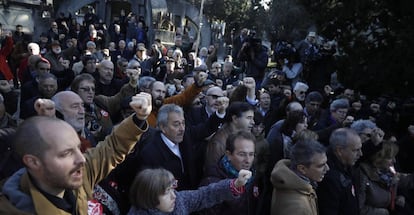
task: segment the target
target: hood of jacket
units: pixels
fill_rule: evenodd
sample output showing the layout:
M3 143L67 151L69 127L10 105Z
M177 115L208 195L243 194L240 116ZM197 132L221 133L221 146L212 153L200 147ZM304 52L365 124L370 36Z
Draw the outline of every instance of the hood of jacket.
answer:
M33 202L31 196L24 192L20 189L20 182L23 176L27 172L25 168L22 168L13 174L5 183L2 189L3 194L7 196L11 204L13 205L20 210L27 212L33 212L35 211Z
M278 190L295 190L299 192L301 192L305 194L309 194L314 193L314 191L311 184L300 177L291 169L290 168L291 161L287 159L283 159L278 162L275 166L272 172L271 176L271 180L274 187Z

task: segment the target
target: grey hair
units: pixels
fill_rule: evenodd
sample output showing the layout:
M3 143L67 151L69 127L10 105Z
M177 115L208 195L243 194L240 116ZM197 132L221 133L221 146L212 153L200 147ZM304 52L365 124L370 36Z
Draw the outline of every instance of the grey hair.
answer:
M180 106L173 104L167 104L165 105L164 105L159 109L157 117L157 125L160 129L161 126L166 126L168 123L168 117L170 113L176 113L184 115L184 111L183 110Z
M51 99L55 104L55 109L58 111L62 111L63 108L61 102L62 97L61 93L58 93L54 95Z
M127 68L130 69L136 67L136 66L141 67L140 63L138 61L134 60L130 60L128 63L128 64ZM142 76L145 77L149 77L147 76Z
M298 141L291 149L291 153L290 155L291 163L292 167L296 168L298 164L299 165L303 165L307 167L309 167L312 163L312 159L315 154L325 154L326 152L326 148L321 144L318 141L309 139L307 140Z
M3 103L4 102L4 98L0 93L0 103Z
M140 78L139 77L138 86L141 88L149 88L149 87L152 83L156 81L156 79L150 76L144 76Z
M128 63L128 60L126 58L122 57L121 57L117 60L116 64L117 62L117 66L123 65L121 64L123 63Z
M313 91L309 93L308 94L305 99L305 103L309 103L313 101L315 102L319 102L322 103L323 101L323 96L317 91Z
M349 107L349 103L348 99L340 98L342 99L337 99L332 102L330 106L330 111L333 112L339 109L348 109Z
M360 119L360 120L355 121L351 124L350 128L354 130L359 134L363 132L364 129L368 128L372 129L377 128L377 126L373 121L369 120L364 120Z
M353 136L359 137L358 133L354 130L349 128L340 128L333 131L333 132L330 137L329 142L329 144L332 149L341 148L346 148L350 143L349 139Z

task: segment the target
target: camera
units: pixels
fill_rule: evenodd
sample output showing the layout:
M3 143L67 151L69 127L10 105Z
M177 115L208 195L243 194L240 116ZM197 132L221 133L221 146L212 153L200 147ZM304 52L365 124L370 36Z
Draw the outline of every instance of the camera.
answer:
M251 29L248 33L247 37L244 42L247 43L247 44L244 49L245 54L249 54L250 52L255 50L259 47L261 47L261 39L257 38L256 35L256 31L252 30Z
M95 119L91 121L90 122L90 130L93 131L98 131L101 127L101 126Z

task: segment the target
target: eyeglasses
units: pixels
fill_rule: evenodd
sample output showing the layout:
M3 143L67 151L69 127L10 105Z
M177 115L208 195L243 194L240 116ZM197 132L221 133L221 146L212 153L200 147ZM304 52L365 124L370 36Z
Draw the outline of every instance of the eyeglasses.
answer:
M79 87L79 90L81 90L85 92L92 92L90 91L95 92L95 88L93 87Z
M214 99L216 99L224 96L209 94L211 95L206 95L208 96L210 96Z

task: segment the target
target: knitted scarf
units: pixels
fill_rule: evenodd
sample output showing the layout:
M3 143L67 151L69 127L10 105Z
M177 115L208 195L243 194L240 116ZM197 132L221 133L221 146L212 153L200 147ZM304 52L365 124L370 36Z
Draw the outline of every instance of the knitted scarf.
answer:
M231 178L238 178L238 175L239 171L235 169L226 155L224 155L220 161L225 170L227 174L231 176ZM252 176L248 181L246 184L246 186L249 186L253 181L255 175L255 171L252 169L249 170L252 171Z

